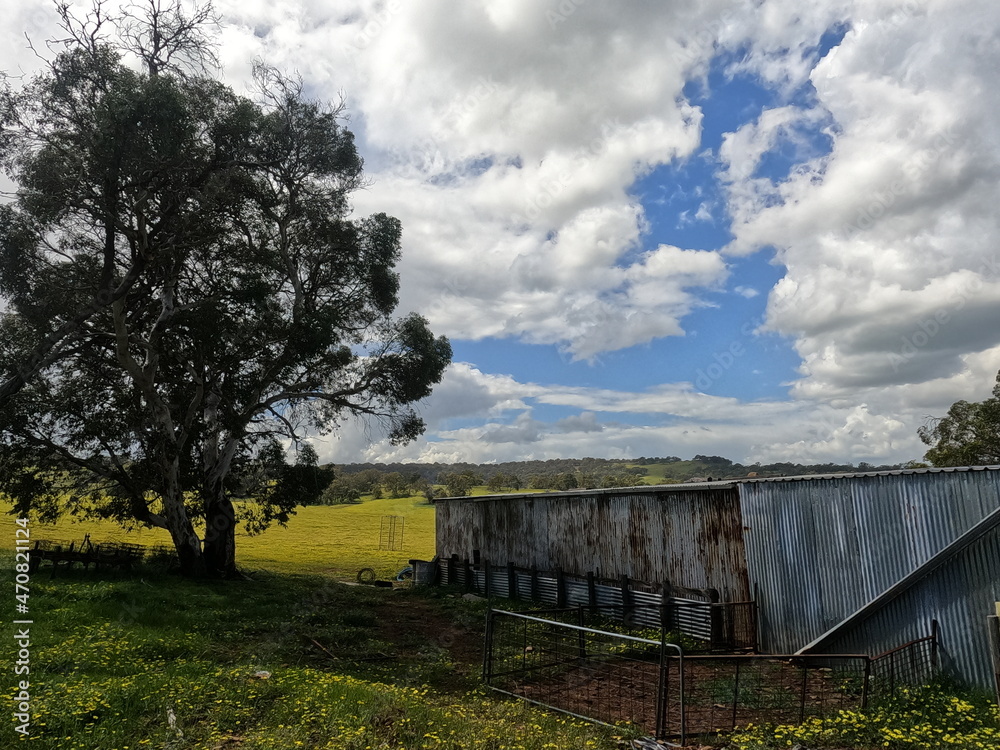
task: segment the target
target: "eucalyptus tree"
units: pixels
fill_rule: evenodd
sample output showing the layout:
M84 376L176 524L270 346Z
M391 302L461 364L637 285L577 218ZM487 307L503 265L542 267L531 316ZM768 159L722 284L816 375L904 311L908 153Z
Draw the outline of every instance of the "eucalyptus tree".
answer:
M18 91L11 89L11 77L4 72L0 114L0 165L21 183L20 199L47 202L49 212L64 212L59 221L41 219L66 250L68 238L85 232L93 246L88 250L100 264L100 276L90 294L80 294L40 331L41 335L0 373L0 407L78 338L80 329L92 315L126 295L143 271L163 227L149 225L143 242L136 243L128 263L121 265L115 249L122 227L115 224L123 201L149 189L167 173L172 177L169 188L183 201L185 192L193 195L202 189L224 162L194 164L195 169L186 173L177 157L186 155L177 142L162 137L145 152L130 141L147 113L167 123L176 112L158 96L152 83L161 71L183 77L217 63L205 30L217 21L210 4L186 12L180 1L148 0L147 4L133 6L131 13L109 18L102 0L98 0L83 19L76 18L68 2L56 5L64 38L46 43L65 52L47 65L45 73ZM5 212L0 218L7 261L18 261L27 230ZM132 112L112 111L115 106L128 106L130 88L141 83L131 70L111 64L124 50L137 57L146 72L145 94L132 99ZM110 166L99 185L84 183L81 171L99 165ZM24 279L15 272L4 279L0 290L15 294L23 290ZM117 26L125 46L116 51L104 43L109 25ZM145 166L147 180L136 180L136 155L151 159ZM177 219L169 207L162 219ZM158 94L169 97L167 87ZM157 106L169 107L157 114Z
M19 505L53 516L63 508L168 529L188 574L234 574L237 511L230 497L236 480L275 464L278 440L300 440L305 431L328 432L353 415L380 422L394 442L410 440L424 428L412 405L428 395L450 359L450 346L417 316L396 317L400 223L387 215L353 218L348 198L363 184L362 163L338 110L305 99L298 84L263 66L257 66L258 98L242 98L198 69L200 36L178 4L163 8L152 0L147 14L111 20L118 36L105 35L99 7L86 23L62 17L72 34L45 71L4 97L3 165L19 187L14 202L0 209L0 291L10 300L0 339L0 366L13 372L45 342L55 340L0 412L5 459L0 467L0 483ZM264 478L246 518L253 529L288 518L295 495ZM158 29L172 31L189 46L157 45ZM127 53L143 62L141 68L128 65Z
M1000 372L998 372L991 397L980 402L970 402L963 400L954 403L944 417L932 419L918 431L921 440L930 447L924 458L935 466L1000 465Z

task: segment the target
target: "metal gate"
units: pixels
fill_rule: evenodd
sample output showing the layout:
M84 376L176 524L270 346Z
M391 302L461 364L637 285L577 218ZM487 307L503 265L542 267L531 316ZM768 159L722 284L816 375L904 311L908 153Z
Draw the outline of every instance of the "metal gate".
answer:
M874 658L863 654L762 655L758 654L685 654L680 646L657 639L615 632L586 624L587 608L523 612L489 610L483 668L484 683L495 691L591 721L607 724L631 722L658 739L680 738L682 744L691 737L729 731L751 723L802 723L806 718L829 716L841 710L865 708L871 694L890 695L901 683L918 684L932 675L936 666L936 632Z
M533 614L491 610L488 616L483 672L485 684L493 690L580 718L606 724L629 721L658 737L674 734L667 725L668 713L679 717L679 737L685 739L684 706L683 650L677 645L658 640L599 630L585 625L560 622ZM672 664L679 692L675 696L676 706L667 705Z
M380 550L396 551L402 550L403 546L403 539L404 519L402 516L390 515L382 516L380 528L379 547Z

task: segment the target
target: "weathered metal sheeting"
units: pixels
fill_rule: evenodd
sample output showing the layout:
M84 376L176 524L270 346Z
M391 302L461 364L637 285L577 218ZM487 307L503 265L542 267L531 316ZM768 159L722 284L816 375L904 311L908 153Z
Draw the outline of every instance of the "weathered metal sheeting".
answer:
M660 488L621 490L617 492L541 494L437 501L437 554L443 558L456 554L463 559L473 559L476 550L482 558L500 566L512 561L519 566L578 574L592 572L605 579L618 579L624 574L631 579L653 583L668 581L673 585L696 589L715 588L724 601L742 601L750 598L737 490L731 484L694 489Z
M939 623L939 656L942 668L986 689L993 685L986 617L994 611L994 603L1000 600L1000 527L974 542L870 617L836 636L826 647L833 652L845 653L866 651L874 654L930 634L933 620Z
M740 486L747 555L752 587L760 608L762 647L771 652L794 652L856 612L1000 506L1000 471L985 470L963 472L883 474L798 480L794 482L748 482ZM923 636L923 619L892 624L887 607L885 631ZM947 578L958 574L948 568L938 574Z

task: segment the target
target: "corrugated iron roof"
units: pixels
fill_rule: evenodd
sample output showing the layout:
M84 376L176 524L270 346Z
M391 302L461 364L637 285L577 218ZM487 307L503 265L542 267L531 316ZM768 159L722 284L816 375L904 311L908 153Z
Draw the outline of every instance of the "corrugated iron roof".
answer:
M979 471L1000 471L1000 465L990 465L988 466L945 467L936 467L905 469L864 472L853 472L773 477L750 477L727 480L737 483L786 482L797 481L831 479L904 475L915 474L925 474Z
M543 497L575 497L591 495L603 495L642 492L671 492L704 489L726 489L747 483L787 482L851 478L979 471L1000 471L1000 465L949 467L936 467L860 472L851 472L768 477L749 477L729 478L707 482L690 482L656 485L639 485L630 487L584 490L550 491L526 493L502 493L485 495L436 498L434 502L459 500L472 501L482 501L502 499L518 499Z
M742 480L727 479L713 482L684 483L657 485L639 485L627 487L585 490L581 489L562 491L551 491L491 494L487 495L465 496L434 498L434 502L453 501L458 500L476 502L492 500L505 500L570 497L632 494L637 493L647 494L675 492L696 489L728 489L733 487Z

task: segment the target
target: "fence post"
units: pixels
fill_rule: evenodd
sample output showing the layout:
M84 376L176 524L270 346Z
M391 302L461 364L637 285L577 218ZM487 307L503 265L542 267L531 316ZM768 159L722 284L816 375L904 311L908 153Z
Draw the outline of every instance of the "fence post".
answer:
M586 659L585 634L583 630L578 630L578 655L581 660ZM582 605L578 607L578 624L581 628L585 627L585 607Z
M488 598L490 598L492 594L491 575L491 566L488 559L483 559L482 565L484 572L484 595Z
M464 582L465 589L470 592L475 589L475 579L469 559L465 559L463 562Z
M805 662L801 662L802 676L802 681L800 699L800 707L799 724L802 724L805 720L805 710L808 693L808 670Z
M494 612L491 607L487 613L486 628L484 642L483 673L483 679L485 684L490 685L492 674L493 641L494 633Z
M660 660L658 680L656 704L655 739L665 739L667 732L667 713L668 697L667 697L669 682L668 676L669 664L666 654L667 632L665 628L661 628Z
M530 588L530 596L533 601L539 601L538 574L537 567L533 565L531 569Z
M661 598L661 630L666 631L671 627L670 606L670 597L669 593L671 589L668 581L664 581L662 585Z
M867 709L870 691L872 659L869 657L865 657L864 668L861 702L861 709Z
M939 629L937 620L931 620L931 675L932 677L937 674L938 669L937 658L937 647L939 635L938 631Z
M556 604L557 608L561 608L565 607L566 601L565 580L563 571L561 567L556 567L555 571L556 579Z
M588 603L591 608L597 608L597 598L595 577L593 571L589 571L586 575L588 595Z
M717 650L725 647L724 636L723 607L719 605L720 597L719 592L715 589L710 588L705 590L710 602L708 605L709 610L710 628L710 649Z
M629 578L627 574L622 574L620 583L622 602L622 618L623 624L630 628L634 627L634 613L631 606L632 601Z
M519 599L519 594L517 584L517 577L513 561L509 561L507 565L508 594L510 599Z
M737 724L738 708L739 704L740 676L742 660L736 660L736 665L733 689L733 702L731 728L735 730Z
M1000 616L987 616L991 654L995 680L997 703L1000 704Z

